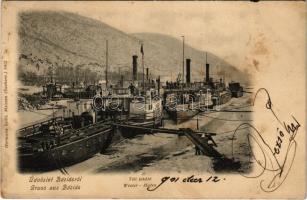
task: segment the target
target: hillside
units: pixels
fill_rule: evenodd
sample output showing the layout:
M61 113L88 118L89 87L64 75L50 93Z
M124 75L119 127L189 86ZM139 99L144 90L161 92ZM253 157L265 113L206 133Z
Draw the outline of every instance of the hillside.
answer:
M160 69L161 74L166 74L176 76L175 73L182 72L182 41L173 37L165 35L153 33L135 33L134 36L145 42L147 46L154 47L152 48L147 48L146 51L150 56L145 57L148 64L159 63ZM213 54L207 51L207 61L210 65L210 75L215 78L219 78L225 75L225 77L228 81L233 80L239 80L244 82L249 81L245 74ZM188 45L185 45L185 58L191 58L192 79L196 80L203 79L205 75L206 52L201 51L194 48Z
M145 67L150 67L150 72L154 75L161 75L164 79L172 77L175 79L178 72L182 72L182 42L178 39L165 35L149 33L145 33L127 34L108 25L102 22L75 14L63 12L25 12L20 14L19 41L20 55L19 59L20 61L19 68L20 72L28 71L40 75L46 75L51 65L55 68L63 67L68 72L77 67L85 70L89 69L96 73L97 76L103 77L105 68L105 62L106 48L105 41L109 40L109 62L110 70L114 72L118 72L120 67L122 72L125 70L126 80L130 79L131 65L132 61L131 56L136 53L141 59L140 47L141 42L144 42L145 62ZM208 61L211 65L212 73L220 75L224 74L231 75L233 80L239 80L243 81L247 80L245 75L234 67L210 53L208 53ZM186 55L192 59L192 80L202 79L204 75L205 53L186 45ZM139 58L139 72L141 72L141 60Z

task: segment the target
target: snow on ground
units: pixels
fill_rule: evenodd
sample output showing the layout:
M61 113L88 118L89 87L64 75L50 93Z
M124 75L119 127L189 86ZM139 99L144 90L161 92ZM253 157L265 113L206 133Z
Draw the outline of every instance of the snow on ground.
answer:
M180 136L161 133L149 134L139 135L131 139L125 139L113 144L102 154L97 154L91 158L83 162L67 167L66 170L70 173L100 173L141 172L144 174L158 171L167 172L185 172L189 171L200 172L217 172L215 160L204 155L196 156L194 146L185 136ZM200 130L208 132L215 132L217 136L212 136L218 145L216 149L229 158L233 158L232 151L232 140L234 144L234 155L235 159L241 162L240 171L248 172L250 168L249 154L250 155L248 144L246 138L246 130L242 130L233 141L233 132L242 122L250 122L252 113L248 112L216 112L214 113L203 113L186 122L177 125L169 120L165 120L165 128L191 128L195 130L197 127L197 117ZM229 102L221 107L221 110L227 111L231 109L240 110L250 110L251 106L246 106L250 103L249 94L241 98L234 98ZM48 117L52 117L52 110L39 110L40 114L33 112L18 112L21 120L23 125L31 121L41 119L43 116ZM62 112L59 109L58 114Z
M215 161L206 156L196 156L194 146L185 136L180 136L161 133L140 135L132 139L126 139L117 144L113 144L104 154L97 154L93 157L85 161L66 168L67 172L80 173L78 172L100 173L141 172L144 174L158 171L167 172L185 172L189 171L200 172L211 172L218 171L214 169ZM204 115L207 115L199 117L199 126L201 130L205 130L218 133L214 138L218 146L216 150L230 158L232 157L232 143L233 131L240 123L251 120L251 113L239 112L219 112ZM250 169L249 156L249 151L245 135L243 134L235 139L234 146L235 158L242 162L242 166L239 170L246 172ZM250 97L246 96L238 99L233 99L221 108L222 110L238 108L244 104L247 105ZM171 128L188 127L196 129L196 116L193 119L181 124L177 125L170 121L165 122L165 128ZM250 107L245 107L237 110L250 110ZM231 120L235 121L218 120L217 118ZM238 119L244 121L237 121Z

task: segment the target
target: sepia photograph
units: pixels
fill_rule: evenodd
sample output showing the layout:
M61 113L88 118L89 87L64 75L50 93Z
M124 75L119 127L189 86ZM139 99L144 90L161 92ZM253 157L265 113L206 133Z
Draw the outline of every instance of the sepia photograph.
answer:
M299 177L298 172L306 168L305 159L299 164L306 155L305 131L306 111L306 19L305 2L253 2L249 1L233 2L214 1L194 2L152 2L91 1L87 2L13 2L2 2L3 15L2 20L3 65L2 70L4 105L2 109L3 147L2 155L3 191L10 197L56 197L165 198L202 198L227 197L227 192L241 186L242 192L232 192L229 197L253 198L258 194L263 198L279 197L283 194L290 198L305 195L305 172ZM20 177L20 185L15 192L8 180L17 182ZM175 191L177 187L183 190L168 196L168 189ZM291 184L295 179L300 181L301 186L293 190L296 186ZM204 187L215 188L210 191L202 191ZM151 196L143 196L147 192ZM107 191L100 190L109 187Z
M21 123L18 132L18 165L22 172L53 170L59 170L63 173L83 171L96 173L103 172L132 171L188 171L192 170L205 171L222 171L231 172L239 170L248 173L252 165L247 136L240 128L240 136L234 136L235 129L241 123L251 120L252 105L250 99L252 89L249 74L236 68L212 53L193 48L188 42L188 37L183 35L171 36L166 34L147 32L146 26L143 33L126 33L103 22L80 15L66 12L35 11L19 13L19 43L18 78L20 85L18 89L18 113ZM185 165L191 162L196 164Z

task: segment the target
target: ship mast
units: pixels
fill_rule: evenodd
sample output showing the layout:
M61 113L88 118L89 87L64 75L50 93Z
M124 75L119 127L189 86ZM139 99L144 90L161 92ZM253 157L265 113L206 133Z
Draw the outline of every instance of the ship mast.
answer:
M182 83L184 83L184 66L185 52L185 37L183 36L181 36L183 40L183 48L182 63Z
M108 40L106 40L106 67L105 71L106 83L106 88L108 88Z
M54 71L53 64L51 64L51 83L55 82L53 81Z
M141 45L141 51L140 49L142 56L142 70L143 72L142 77L143 91L145 95L145 82L144 75L145 77L144 64L144 55L143 42Z

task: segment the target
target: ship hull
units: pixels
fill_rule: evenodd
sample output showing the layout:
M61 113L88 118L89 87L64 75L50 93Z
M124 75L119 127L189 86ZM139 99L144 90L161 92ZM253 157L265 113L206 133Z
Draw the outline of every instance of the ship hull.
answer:
M124 128L119 128L119 130L121 134L124 138L131 138L136 136L137 135L145 134L150 133L154 133L147 130L138 129L134 128L126 127L122 127ZM161 126L162 124L162 119L155 119L157 120L153 120L141 122L131 122L127 123L127 125L131 125L140 127L151 128L157 128Z
M75 164L88 159L94 155L98 153L103 151L111 144L113 135L113 129L111 128L103 131L83 138L70 143L58 146L48 150L41 152L29 153L25 153L19 152L18 159L19 167L21 170L25 169L44 170L48 170L56 168L62 168L69 165Z
M219 96L213 98L212 101L213 99L213 104L216 105L221 105L226 103L230 101L231 99L231 93L229 92L230 93L225 93Z
M238 98L243 96L243 92L241 91L232 91L231 93L232 97Z
M214 105L213 106L213 101L212 103L208 105L206 104L201 104L199 110L200 112L211 111L209 110L213 109Z
M200 110L196 109L191 110L193 109L179 110L173 109L171 110L167 110L167 112L169 116L173 121L177 123L181 123L187 121L195 116L200 112L198 111Z

